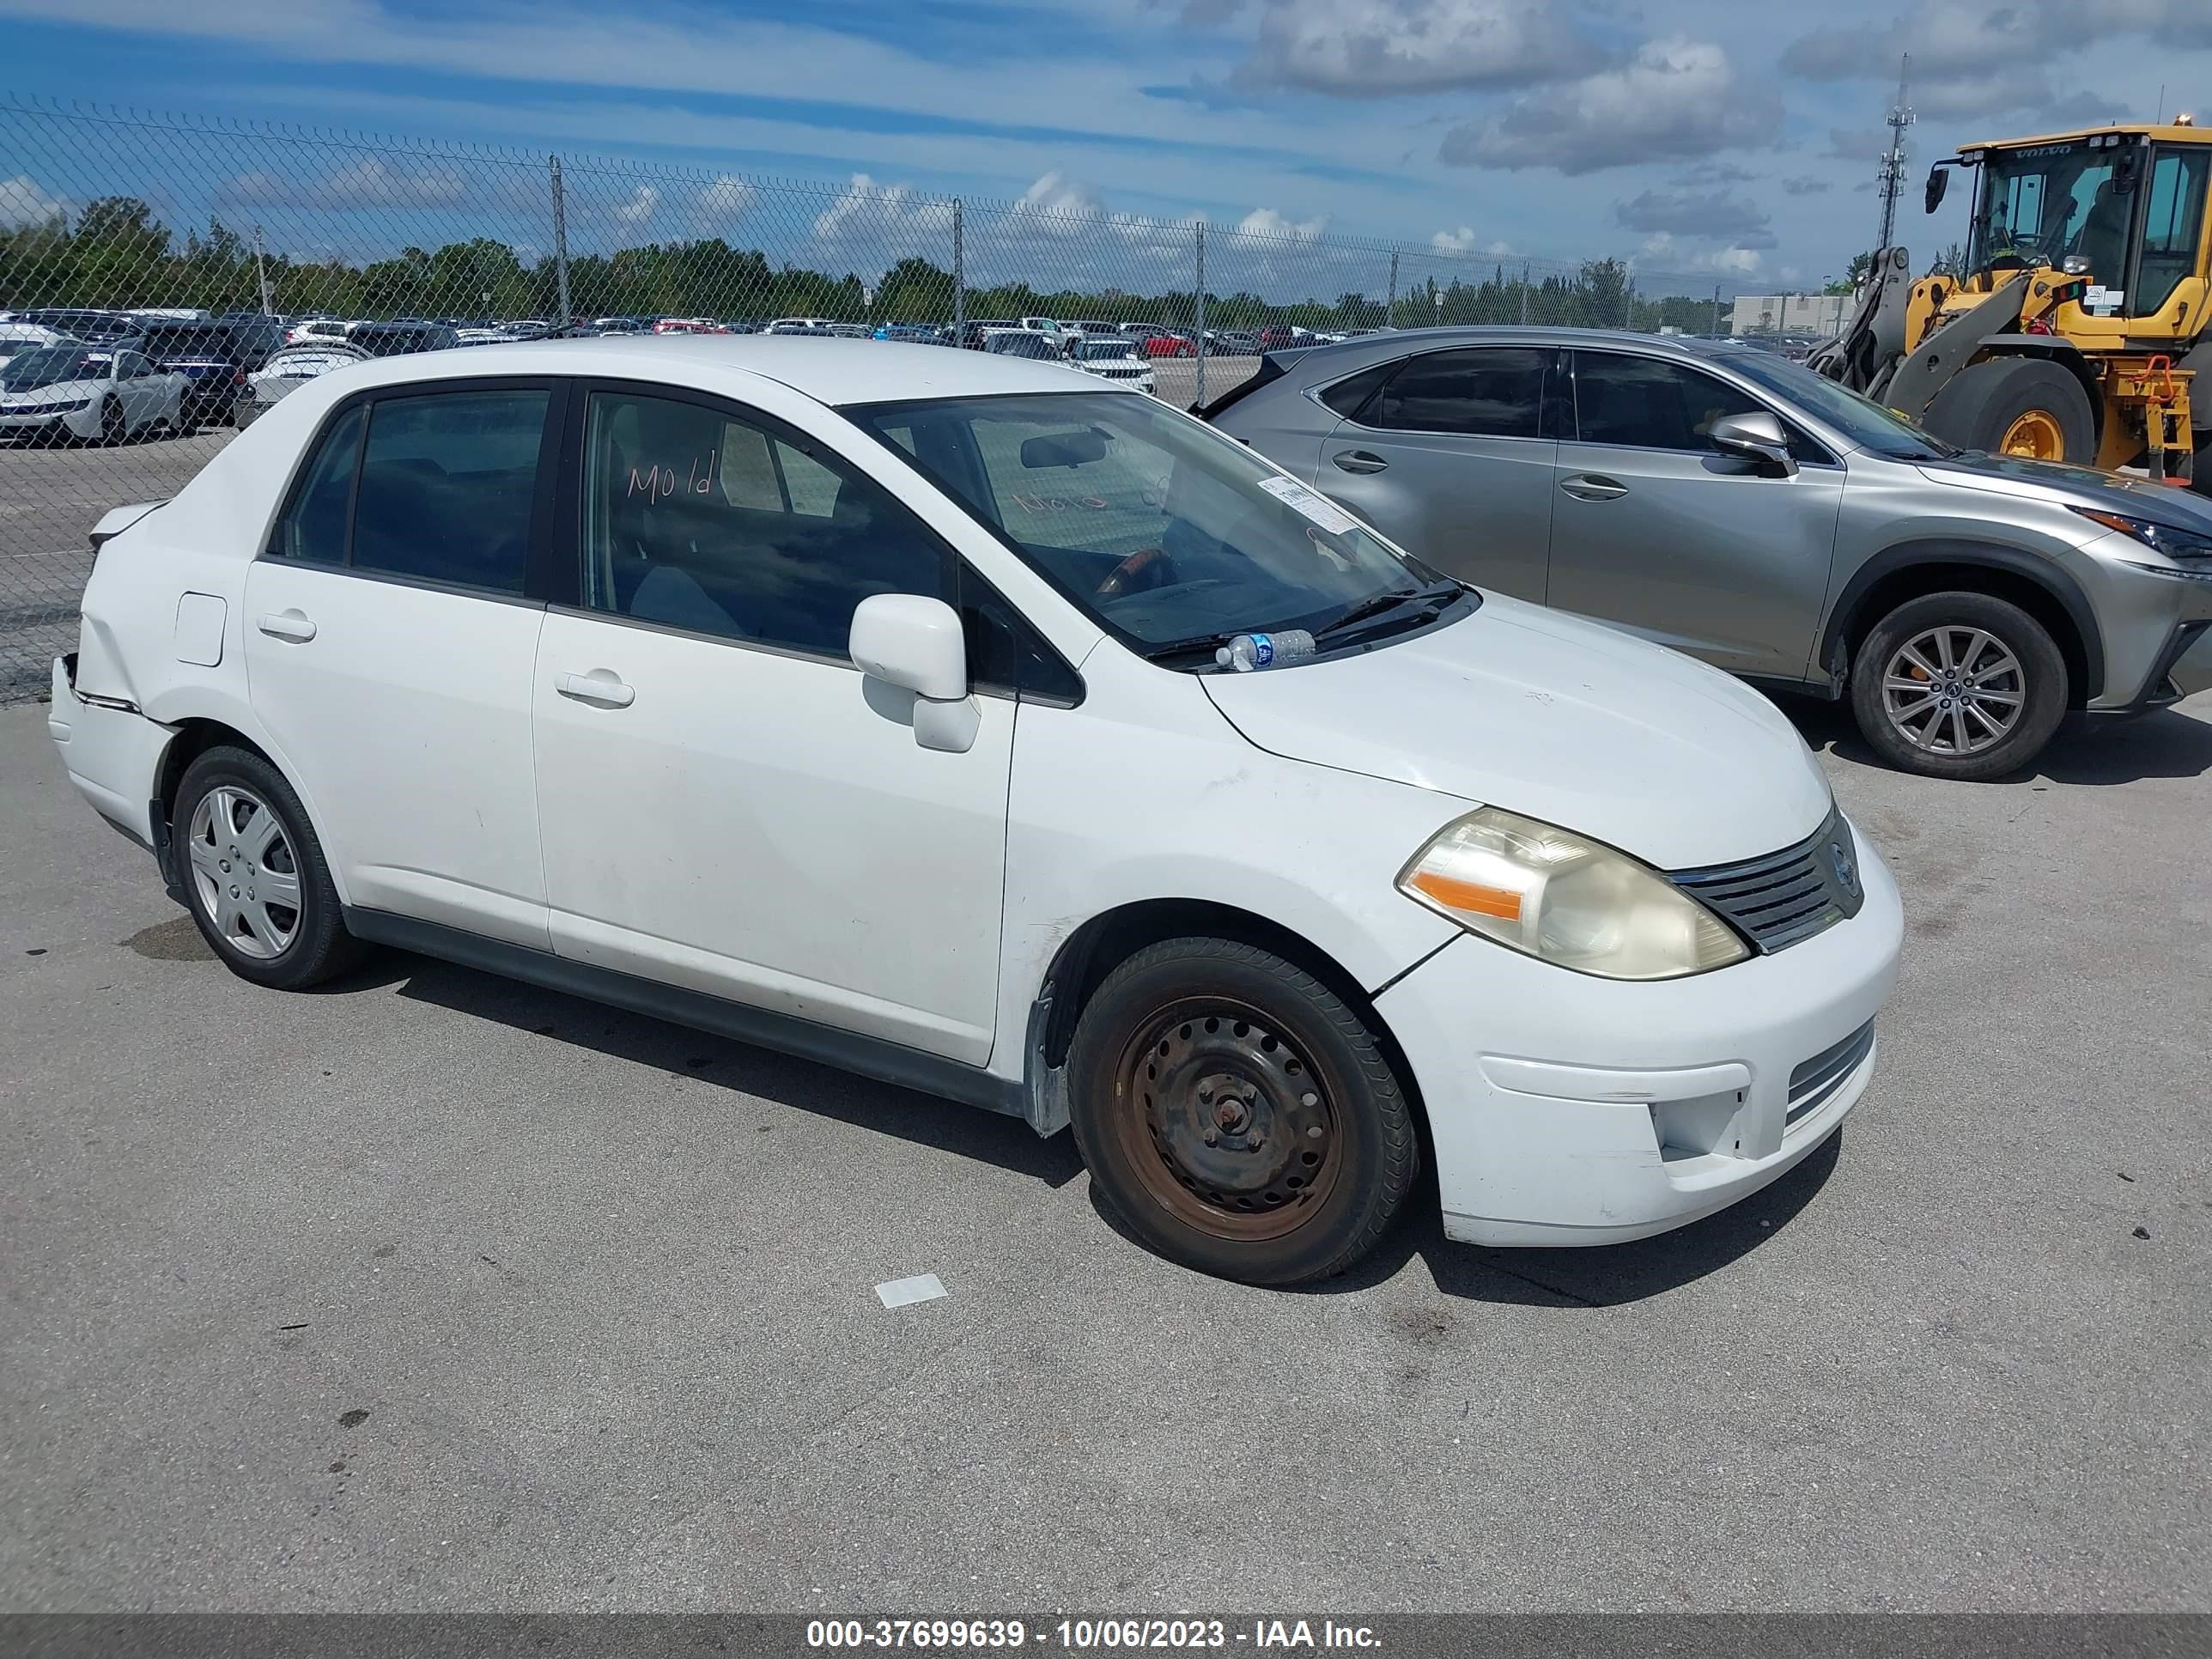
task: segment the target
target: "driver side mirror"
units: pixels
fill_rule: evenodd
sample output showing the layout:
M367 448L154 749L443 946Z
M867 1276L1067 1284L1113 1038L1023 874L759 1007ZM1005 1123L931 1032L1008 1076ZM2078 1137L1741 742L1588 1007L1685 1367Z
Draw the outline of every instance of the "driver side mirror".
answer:
M1924 186L1924 213L1932 215L1936 211L1948 190L1948 174L1947 170L1939 166L1931 168Z
M1784 477L1796 477L1799 466L1790 451L1788 435L1779 419L1768 411L1722 416L1713 423L1707 435L1716 449L1734 458L1755 461L1778 471Z
M980 724L980 711L969 692L965 634L958 612L942 600L915 594L888 593L870 596L855 607L848 644L851 659L865 676L864 687L870 705L888 717L908 722L921 747L951 752L965 752L973 745Z

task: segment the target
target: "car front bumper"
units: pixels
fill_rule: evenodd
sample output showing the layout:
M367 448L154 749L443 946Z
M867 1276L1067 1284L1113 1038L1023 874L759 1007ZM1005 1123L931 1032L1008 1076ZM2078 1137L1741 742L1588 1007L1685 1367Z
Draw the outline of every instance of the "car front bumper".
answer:
M52 436L65 432L79 436L92 436L98 433L98 409L88 404L80 409L33 415L25 415L0 411L0 436Z
M1472 935L1453 941L1382 993L1376 1005L1406 1055L1428 1112L1448 1236L1495 1246L1585 1246L1627 1242L1668 1231L1721 1210L1778 1179L1823 1143L1865 1092L1875 1060L1872 1021L1894 983L1904 927L1895 882L1861 833L1865 900L1858 915L1784 951L1686 979L1639 983L1603 980L1553 967Z

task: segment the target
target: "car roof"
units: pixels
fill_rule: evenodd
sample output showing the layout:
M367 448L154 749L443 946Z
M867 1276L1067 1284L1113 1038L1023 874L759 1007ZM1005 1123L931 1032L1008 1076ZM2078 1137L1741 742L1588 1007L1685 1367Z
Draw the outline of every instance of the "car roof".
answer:
M675 335L608 337L510 344L498 349L496 372L502 377L552 374L652 380L674 386L720 390L733 377L754 376L777 382L822 404L835 406L939 397L984 396L1050 391L1097 392L1097 379L1050 362L927 345L858 339L767 336ZM481 350L454 350L384 359L349 374L348 385L356 388L483 376L489 371Z
M1455 345L1534 345L1564 347L1618 347L1687 360L1711 359L1745 349L1734 341L1701 341L1681 336L1664 336L1626 331L1565 326L1474 325L1408 329L1372 334L1302 349L1294 360L1302 370L1340 363L1356 365L1407 350L1427 350Z

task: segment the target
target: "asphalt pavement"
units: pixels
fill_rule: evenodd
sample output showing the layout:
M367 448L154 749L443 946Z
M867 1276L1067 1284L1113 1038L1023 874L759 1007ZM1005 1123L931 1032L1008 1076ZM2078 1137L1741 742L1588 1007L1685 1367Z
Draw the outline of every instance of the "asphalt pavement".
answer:
M33 705L0 713L0 1607L5 1609L759 1609L1036 1616L1065 1610L2203 1609L2212 1606L2212 1115L2206 1110L2212 950L2212 698L2123 727L2062 736L2038 777L1993 787L1941 785L1873 769L1831 709L1801 711L1843 801L1900 876L1911 935L1873 1088L1832 1146L1768 1193L1675 1236L1600 1252L1485 1253L1442 1240L1430 1194L1365 1272L1310 1293L1269 1293L1208 1280L1146 1256L1103 1220L1066 1138L677 1028L398 954L318 995L257 991L214 963L139 851L100 825L65 783ZM924 1273L946 1295L886 1309L875 1286Z

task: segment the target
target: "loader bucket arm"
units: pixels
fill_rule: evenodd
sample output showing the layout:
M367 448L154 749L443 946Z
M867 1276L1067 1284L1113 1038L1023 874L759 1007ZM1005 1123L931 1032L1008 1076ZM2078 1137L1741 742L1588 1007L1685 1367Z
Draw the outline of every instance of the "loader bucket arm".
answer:
M1806 367L1862 394L1878 396L1905 352L1907 306L1911 288L1909 250L1897 246L1877 252L1872 263L1873 274L1844 330L1810 356Z

